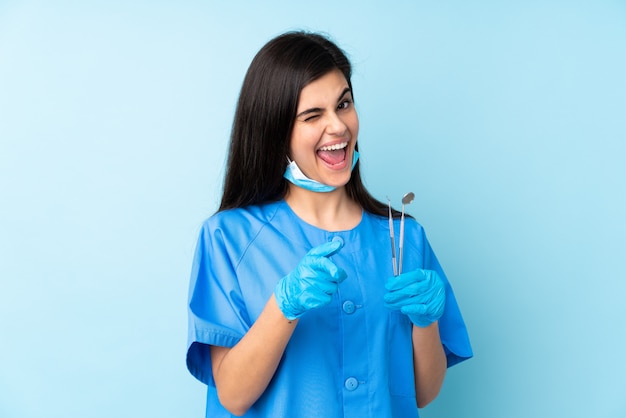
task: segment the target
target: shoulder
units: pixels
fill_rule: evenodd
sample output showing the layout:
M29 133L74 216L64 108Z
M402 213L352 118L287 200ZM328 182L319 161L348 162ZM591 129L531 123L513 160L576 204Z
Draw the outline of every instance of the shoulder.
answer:
M226 210L218 212L207 219L203 222L201 235L205 238L203 239L214 242L219 241L230 247L245 247L254 240L261 230L271 222L277 210L278 203L267 203L264 204Z
M255 205L221 211L213 215L204 221L203 226L204 229L212 230L225 229L229 230L236 229L248 229L264 225L270 222L277 210L277 203L266 203L268 204Z
M424 229L423 227L415 218L411 217L406 217L405 220L407 230L409 230L416 234L420 235L425 235Z

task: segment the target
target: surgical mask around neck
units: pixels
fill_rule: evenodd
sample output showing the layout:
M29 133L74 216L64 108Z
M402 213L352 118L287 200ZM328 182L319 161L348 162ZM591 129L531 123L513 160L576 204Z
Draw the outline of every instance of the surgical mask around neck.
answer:
M336 189L336 187L324 184L309 178L302 172L295 161L291 161L287 156L289 163L284 173L284 177L293 184L304 189L315 192L330 192ZM359 153L355 149L353 153L353 160L351 170L353 170L359 158Z

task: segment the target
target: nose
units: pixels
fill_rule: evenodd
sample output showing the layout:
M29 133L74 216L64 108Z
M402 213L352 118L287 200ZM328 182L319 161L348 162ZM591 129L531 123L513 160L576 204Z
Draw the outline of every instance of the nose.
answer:
M347 126L341 118L336 112L329 113L326 128L327 133L331 135L337 136L341 136L345 135L347 130Z

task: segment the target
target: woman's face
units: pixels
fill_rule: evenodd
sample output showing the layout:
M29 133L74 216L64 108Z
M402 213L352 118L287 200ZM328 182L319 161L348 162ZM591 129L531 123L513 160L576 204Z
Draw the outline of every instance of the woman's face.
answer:
M296 162L303 173L308 177L328 185L337 187L344 186L349 180L351 175L353 156L358 134L359 123L357 114L353 104L352 93L344 76L339 70L334 70L307 85L302 89L298 103L297 114L290 140L290 158Z

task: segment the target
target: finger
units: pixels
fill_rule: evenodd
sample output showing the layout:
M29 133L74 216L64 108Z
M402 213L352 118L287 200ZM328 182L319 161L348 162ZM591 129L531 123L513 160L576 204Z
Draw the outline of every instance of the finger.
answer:
M335 241L330 241L313 248L306 254L312 256L325 257L329 257L333 255L339 251L343 246L343 240L333 240Z
M322 280L329 280L338 283L342 282L347 276L346 271L339 267L333 262L327 258L323 257L311 257L309 261L309 266L320 274L315 276Z
M318 307L326 305L332 300L332 296L318 288L311 286L306 291L299 295L298 299L298 303L302 306L307 310Z
M394 291L402 289L413 283L418 282L424 281L427 277L424 270L420 269L408 272L389 278L385 286L388 291Z
M316 282L312 284L311 289L314 289L327 295L332 295L337 292L338 286L339 285L335 282L331 281L316 281Z
M389 309L396 310L400 310L404 305L402 301L392 300L390 300L386 297L384 297L384 306Z
M391 306L395 306L397 308L407 305L412 304L417 304L426 303L428 296L423 294L413 294L401 292L389 292L383 296L385 303Z
M428 314L429 313L429 309L427 305L419 304L414 304L410 305L404 306L399 310L406 315L413 316L424 316Z
M347 278L347 274L345 270L339 267L337 267L337 271L336 272L332 277L333 281L338 284L342 282Z
M431 288L431 282L427 281L419 281L421 282L416 282L408 284L407 286L401 289L394 291L390 291L390 293L404 293L413 296L418 296L423 295L429 292Z
M404 306L419 304L430 304L433 300L445 299L445 289L440 281L426 281L412 284L403 289L391 292L387 292L383 297L386 304L393 306L397 309Z
M401 308L401 312L412 317L416 317L429 318L428 322L431 322L441 317L444 311L445 305L445 301L446 300L442 299L435 302L425 304L407 305Z

